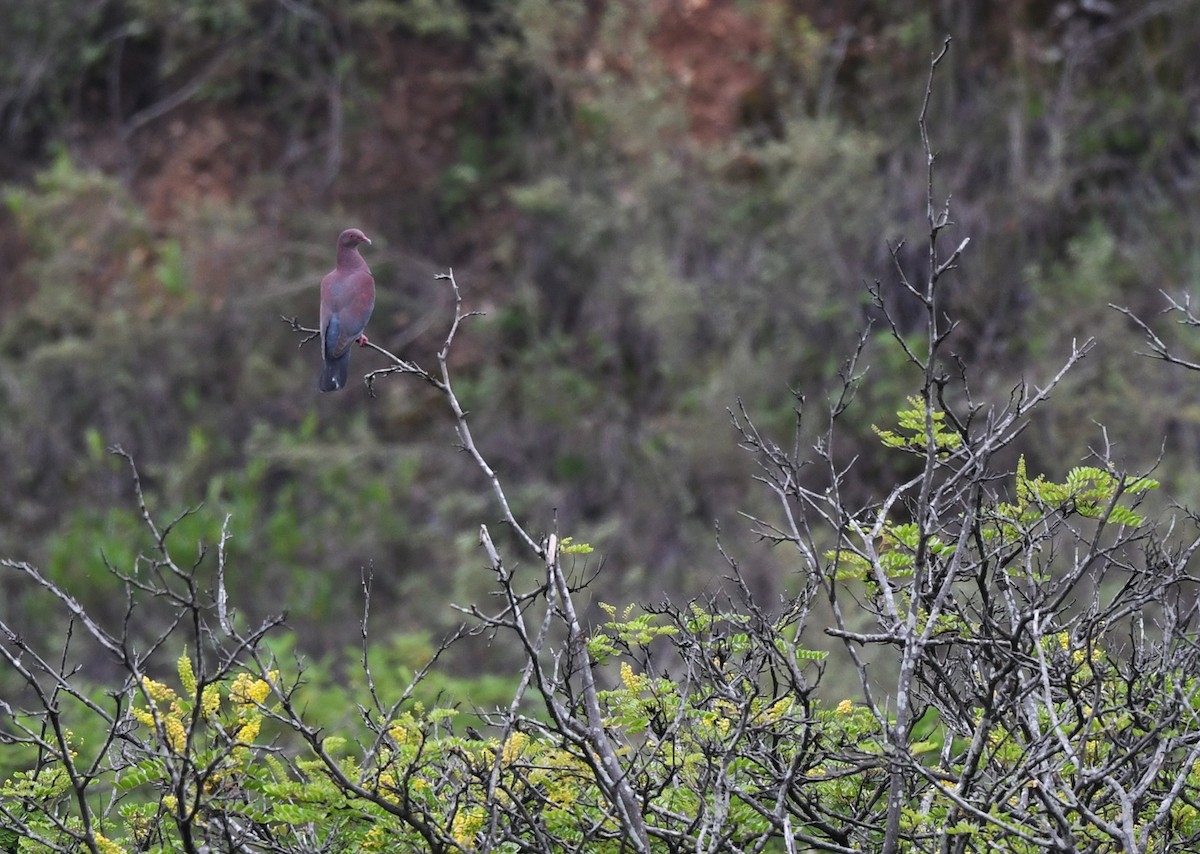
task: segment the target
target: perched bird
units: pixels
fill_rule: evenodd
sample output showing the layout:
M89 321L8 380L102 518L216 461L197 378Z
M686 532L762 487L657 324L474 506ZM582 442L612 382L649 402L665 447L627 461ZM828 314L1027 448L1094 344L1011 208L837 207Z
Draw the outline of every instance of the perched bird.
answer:
M323 278L321 285L320 310L320 332L323 364L318 386L323 393L343 388L347 382L351 344L356 342L362 347L368 343L364 330L374 308L375 296L375 283L367 264L359 253L358 246L363 243L370 245L371 241L356 227L341 232L337 242L336 267Z

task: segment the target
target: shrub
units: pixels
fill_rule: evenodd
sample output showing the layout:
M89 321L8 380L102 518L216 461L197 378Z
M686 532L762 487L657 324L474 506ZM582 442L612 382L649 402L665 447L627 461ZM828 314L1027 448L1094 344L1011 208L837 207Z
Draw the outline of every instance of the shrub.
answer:
M916 380L917 391L876 434L887 455L908 458L913 472L876 500L851 505L842 492L856 462L842 458L839 437L863 384L866 335L844 364L825 408L795 396L796 437L783 444L740 408L731 418L775 509L752 519L761 537L793 554L800 590L769 606L757 600L733 556L721 549L731 592L685 603L623 608L602 604L605 619L587 626L580 603L597 571L589 547L555 531L534 537L514 512L504 481L480 451L452 383L447 359L469 313L452 274L442 276L454 293L454 317L432 370L396 357L366 377L370 389L397 373L425 383L443 397L460 445L480 471L509 536L498 544L485 524L478 533L491 583L491 604L460 606L466 621L406 674L403 653L381 665L370 653L370 575L364 578L362 687L355 724L311 706L303 666L270 645L282 617L248 622L228 598L228 522L211 548L183 558L179 517L165 523L148 510L134 469L138 514L151 543L129 568L105 567L126 607L116 625L95 618L64 588L28 562L0 561L55 602L72 622L61 650L37 649L10 621L0 622L0 655L24 687L22 697L1 703L2 732L22 765L0 784L0 846L7 850L77 850L784 851L1186 850L1200 843L1200 726L1191 560L1200 543L1147 516L1141 500L1158 486L1148 475L1123 473L1104 444L1090 462L1054 475L1003 462L1063 376L1092 349L1088 340L1070 348L1060 372L990 405L972 395L969 368L947 355L943 292L968 240L942 250L950 210L935 205L933 164L923 110L921 127L929 169L928 276L902 284L923 309L922 335L906 336L879 288L872 294ZM512 644L522 655L505 699L474 708L476 728L452 699L418 698L443 652L472 634ZM77 661L112 662L117 675L100 698L79 680ZM856 677L857 696L830 696L824 679L834 666ZM833 617L819 634L813 626L818 601Z

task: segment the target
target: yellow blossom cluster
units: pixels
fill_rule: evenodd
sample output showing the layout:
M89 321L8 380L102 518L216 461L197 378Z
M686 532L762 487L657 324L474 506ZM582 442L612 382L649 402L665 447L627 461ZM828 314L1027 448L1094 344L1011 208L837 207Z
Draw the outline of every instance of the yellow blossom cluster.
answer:
M144 726L160 729L169 748L177 753L186 750L189 725L194 703L198 700L204 719L211 719L217 717L221 707L220 685L214 683L205 686L197 699L198 684L190 657L186 653L177 660L177 670L187 701L169 686L148 677L142 678L142 689L148 701L148 708L131 708L131 715ZM234 740L246 744L253 743L259 734L262 720L255 707L263 704L271 693L271 683L244 672L238 675L229 689L230 697L238 707L237 726L232 732ZM267 675L272 683L279 677L279 671L270 671Z
M257 678L246 671L238 674L230 688L230 697L236 703L243 706L262 705L270 694L271 688L270 682ZM267 675L271 683L276 682L279 676L279 671L273 669Z
M201 703L202 711L206 717L214 716L219 712L221 699L219 690L216 684L207 685L202 694Z
M255 714L239 727L234 737L236 741L248 744L253 743L259 733L261 724L261 717Z
M94 839L97 850L104 854L125 854L125 850L122 846L100 834L96 833Z
M388 728L388 733L398 746L419 742L421 734L419 726L411 712L405 712L397 718L395 722Z
M622 682L629 692L639 693L647 687L648 679L645 675L636 675L633 671L632 666L627 662L622 662L620 666L620 673Z
M177 704L172 704L171 714L165 714L160 717L160 722L168 744L175 752L181 752L186 744L186 729L181 719L182 711ZM154 715L150 710L135 708L130 712L139 722L148 727L154 728L156 724Z
M185 652L177 661L177 669L182 687L188 697L195 698L197 694L197 683L191 659ZM218 686L213 683L205 686L201 694L200 703L203 714L207 717L215 716L219 711L221 698Z
M482 826L485 817L482 808L472 808L459 811L454 817L451 827L451 834L457 844L462 847L469 850L474 849L474 842L475 836Z
M366 852L382 852L392 850L392 844L388 837L388 832L383 824L377 823L371 828L363 839L359 842L359 850Z
M546 798L557 807L568 807L575 802L588 772L585 764L577 757L568 751L558 748L540 752L535 766L529 774L529 782L536 786L546 786Z
M177 661L177 671L180 677L181 684L186 692L189 696L195 696L197 692L197 684L191 660L185 651Z
M789 697L783 697L773 702L760 712L760 722L768 724L775 724L789 714L793 707L793 700Z
M145 693L153 702L163 702L176 700L177 696L174 690L162 683L156 681L145 676L142 681Z
M399 803L400 797L399 798L400 785L397 781L395 774L389 771L385 771L379 775L377 791L378 795L390 803Z
M130 712L134 718L150 729L160 725L168 745L174 752L182 752L185 748L187 740L187 731L183 721L186 713L179 697L173 689L148 677L144 677L142 683L145 694L149 699L150 709L132 708ZM170 703L169 712L159 711L159 703Z
M527 734L520 732L513 732L506 741L503 747L501 755L501 763L506 766L510 765L518 759L531 739Z

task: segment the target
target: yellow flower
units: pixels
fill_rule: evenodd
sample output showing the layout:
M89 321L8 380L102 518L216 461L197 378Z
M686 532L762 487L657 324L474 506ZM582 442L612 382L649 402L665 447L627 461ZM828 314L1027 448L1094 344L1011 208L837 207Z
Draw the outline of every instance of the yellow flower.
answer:
M791 710L793 703L791 698L785 697L774 702L765 710L764 715L767 722L772 723L776 722L788 714Z
M451 834L457 844L465 848L473 849L475 835L482 826L485 815L481 809L477 808L458 812L452 821Z
M851 713L853 709L853 705L852 701L848 699L845 699L840 702L836 708L837 715L846 715Z
M121 846L103 836L102 834L96 833L95 838L96 848L103 854L125 854L125 849Z
M631 666L628 662L622 662L620 666L620 673L622 682L626 688L632 691L639 689L636 683L636 679Z
M197 685L191 660L186 652L177 660L177 669L180 679L181 684L189 697L193 697L196 695Z
M380 775L378 791L379 796L391 803L398 804L400 800L395 779L393 775L385 773Z
M187 737L186 730L182 721L182 712L177 706L173 706L173 714L164 714L160 712L157 719L152 711L148 709L133 708L129 711L135 719L145 726L153 728L161 724L167 742L170 748L177 752L182 752L186 743Z
M363 839L360 844L360 850L373 852L388 850L389 844L384 827L379 824L377 824L371 828Z
M253 743L259 733L261 724L261 717L255 716L247 720L238 730L235 736L236 741L248 744Z
M247 706L263 704L270 693L271 687L269 682L256 678L247 672L239 673L230 689L230 697L238 704ZM278 678L279 672L273 670L266 675L274 683Z
M176 694L172 689L165 685L147 677L143 679L143 687L147 695L151 700L160 702L176 699Z
M214 684L210 684L204 688L201 705L204 716L211 716L215 715L219 712L221 699L218 687Z
M182 722L178 717L170 716L166 716L163 720L164 728L167 740L171 748L177 752L182 752L186 743L186 731Z
M524 733L518 732L513 732L504 744L500 762L504 765L510 765L518 758L529 741L529 736Z
M388 729L388 733L398 745L404 745L418 741L419 733L419 728L411 713L405 711Z
M132 708L130 711L134 718L147 727L153 727L155 723L152 713L147 710L138 708Z

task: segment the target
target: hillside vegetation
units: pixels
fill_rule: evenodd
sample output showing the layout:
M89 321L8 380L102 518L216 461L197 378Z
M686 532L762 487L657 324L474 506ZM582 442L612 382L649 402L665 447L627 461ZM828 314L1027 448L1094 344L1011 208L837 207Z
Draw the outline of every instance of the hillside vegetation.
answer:
M3 5L0 73L0 851L940 851L1191 851L1200 841L1200 685L1193 637L1200 496L1200 320L1190 303L1200 265L1200 2L947 4L943 3L696 0L342 0L53 0ZM316 294L341 228L362 227L379 292L367 349L355 349L347 390L317 394Z
M822 402L865 329L868 374L838 451L858 461L842 488L847 501L868 503L920 468L881 446L875 434L920 386L869 291L878 287L901 338L923 334L921 306L899 283L926 275L924 160L915 122L930 56L947 34L955 40L930 104L941 190L954 196L949 243L972 237L942 308L957 322L944 346L972 372L975 399L1002 404L1020 379L1052 376L1077 341L1098 340L1003 460L1059 480L1104 440L1123 467L1141 471L1166 454L1154 503L1200 501L1200 418L1193 376L1139 356L1144 332L1108 304L1128 307L1185 356L1197 340L1158 311L1194 290L1200 255L1197 181L1200 17L1196 3L959 5L912 2L590 2L431 0L312 2L49 2L8 4L0 40L0 262L0 555L37 565L100 619L120 621L125 604L104 562L127 571L150 543L114 445L137 461L150 511L167 519L195 506L173 533L182 542L215 544L228 515L231 596L254 619L285 609L302 653L338 672L357 638L363 570L374 572L374 612L419 649L460 621L451 607L486 595L475 532L498 518L484 479L463 455L434 390L408 376L326 397L315 393L317 355L279 317L315 323L317 286L342 226L360 225L376 242L366 251L380 287L371 340L401 357L429 365L443 338L452 298L437 274L453 267L472 318L452 355L461 401L520 518L595 546L595 600L618 603L707 595L723 587L713 524L762 602L803 587L794 555L766 547L740 515L769 507L726 411L739 405L776 436L792 430L796 390ZM1 614L32 636L59 637L65 620L20 577L3 574ZM452 665L458 676L514 672L513 650L480 642ZM377 352L355 352L356 373L386 365Z

